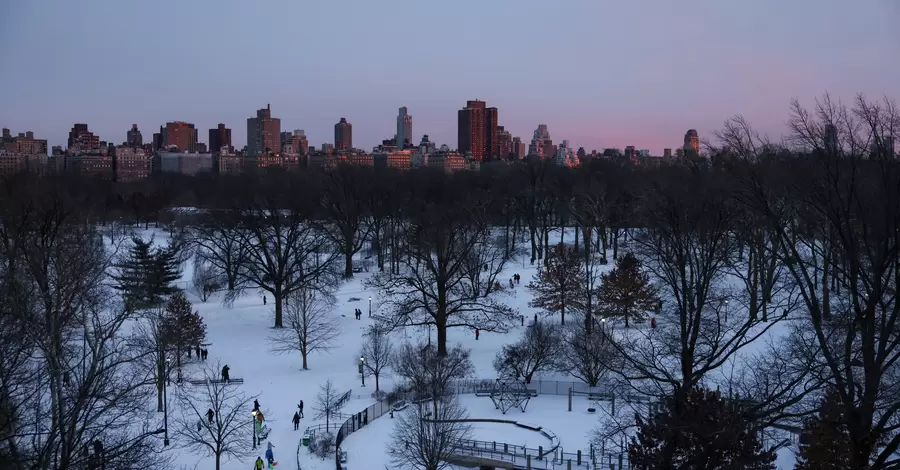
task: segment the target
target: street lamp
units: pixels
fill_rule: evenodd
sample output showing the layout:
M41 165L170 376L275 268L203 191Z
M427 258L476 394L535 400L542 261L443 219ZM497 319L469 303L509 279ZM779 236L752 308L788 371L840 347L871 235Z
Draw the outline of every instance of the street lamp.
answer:
M258 411L255 410L251 411L252 419L251 423L252 435L252 449L255 450L256 448L257 443L256 434L256 422L257 412Z
M166 363L164 371L164 439L163 443L165 447L169 445L168 430L168 419L167 408L168 402L167 397L168 377L170 361L169 359L166 359Z
M368 300L369 300L368 307L368 315L370 319L372 316L372 297L370 296Z
M361 386L365 388L364 361L365 363L364 357L361 356L359 359L359 363L358 367L362 382Z

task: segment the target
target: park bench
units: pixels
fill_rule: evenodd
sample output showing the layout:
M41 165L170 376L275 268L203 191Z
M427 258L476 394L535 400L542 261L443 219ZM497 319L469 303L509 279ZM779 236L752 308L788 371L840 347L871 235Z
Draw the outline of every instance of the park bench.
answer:
M239 385L244 383L244 378L231 378L227 383L221 379L215 379L209 380L205 379L195 380L188 380L187 383L194 385L208 385L206 384L215 385Z

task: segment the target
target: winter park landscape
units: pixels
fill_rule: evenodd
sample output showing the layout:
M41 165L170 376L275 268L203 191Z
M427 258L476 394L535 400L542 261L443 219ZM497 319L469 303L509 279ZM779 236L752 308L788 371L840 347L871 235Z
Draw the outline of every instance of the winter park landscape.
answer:
M571 170L539 161L451 174L426 170L402 172L345 165L303 173L275 172L172 181L165 191L192 194L182 199L97 197L91 180L29 177L5 181L0 214L2 267L0 362L0 467L55 469L285 469L312 470L487 468L526 469L819 469L865 450L865 461L891 462L898 446L891 397L896 351L897 206L873 188L898 182L894 163L870 162L833 181L848 162L798 156L774 170L763 162L705 171L689 166L639 170L604 161ZM870 413L866 432L853 408L855 403ZM846 212L828 212L829 203L842 204ZM865 187L868 192L845 191L845 185Z

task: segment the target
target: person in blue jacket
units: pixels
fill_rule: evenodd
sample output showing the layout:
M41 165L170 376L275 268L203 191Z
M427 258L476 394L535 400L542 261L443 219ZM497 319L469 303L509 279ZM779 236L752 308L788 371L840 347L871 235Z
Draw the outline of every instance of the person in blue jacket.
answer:
M274 464L275 460L274 459L273 448L274 446L269 441L265 455L268 465L270 469L274 468Z

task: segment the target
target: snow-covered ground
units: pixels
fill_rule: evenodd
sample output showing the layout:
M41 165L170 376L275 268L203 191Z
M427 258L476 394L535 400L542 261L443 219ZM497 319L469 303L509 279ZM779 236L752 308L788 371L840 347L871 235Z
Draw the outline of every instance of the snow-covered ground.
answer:
M315 399L321 385L330 379L339 391L351 391L352 398L342 410L346 413L358 413L373 403L374 380L368 377L365 388L361 387L357 364L363 331L374 322L368 317L370 296L374 313L378 313L377 293L366 289L363 282L373 273L361 273L339 287L335 314L340 315L343 331L334 349L326 354L314 354L309 359L309 370L302 370L300 355L272 355L266 338L273 333L273 303L270 295L265 306L262 292L251 292L239 299L229 308L223 306L221 297L217 295L203 303L189 293L189 298L203 317L207 327L209 362L229 365L231 378L244 378L241 390L249 396L257 396L271 432L266 440L275 446L275 456L280 469L291 470L300 466L303 470L334 469L334 459L320 460L305 451L297 452L303 431L306 427L325 423L315 418ZM463 394L459 401L466 407L471 418L498 418L515 420L547 428L558 436L564 452L588 451L591 431L595 428L602 413L588 414L586 397L576 398L571 412L567 412L567 396L542 395L532 399L524 413L515 408L502 416L489 399ZM348 466L353 469L382 469L391 461L386 451L394 421L386 414L346 437L342 448L348 452ZM448 331L448 343L460 343L471 350L476 379L493 379L496 375L491 363L502 346L520 339L523 328L517 325L507 335L482 332L477 342L471 330L458 328ZM540 434L509 425L477 423L472 439L538 447L542 438ZM531 297L525 287L537 270L521 257L511 262L499 280L504 286L515 272L522 276L521 283L505 301L529 319L538 311L528 306ZM171 452L179 469L212 469L212 457L196 455L179 448L177 438L172 438ZM266 448L264 441L258 452L242 458L223 461L223 470L247 470ZM425 341L432 332L421 329L395 332L395 341ZM291 419L300 399L304 401L305 415L297 432L293 430ZM779 468L793 468L793 456L791 450L784 450L779 457ZM556 373L538 375L534 380L559 380L573 382L573 378ZM181 287L186 288L192 274L191 263L186 263ZM195 360L185 368L188 375L198 375L201 366ZM382 389L392 389L395 381L390 376L381 378ZM169 415L177 413L170 387ZM164 243L167 237L163 231L156 233L156 242ZM362 320L355 320L353 313L357 307L363 311ZM246 412L248 421L252 419L249 407Z

